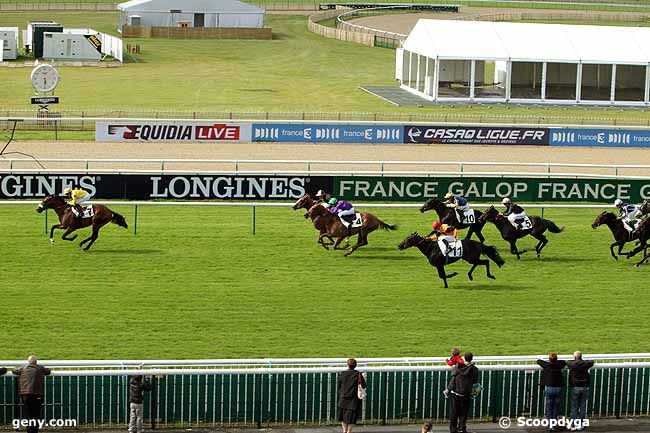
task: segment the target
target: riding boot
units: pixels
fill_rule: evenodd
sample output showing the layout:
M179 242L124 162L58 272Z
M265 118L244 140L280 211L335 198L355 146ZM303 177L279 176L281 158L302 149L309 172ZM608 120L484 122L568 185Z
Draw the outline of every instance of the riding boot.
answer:
M82 224L83 216L83 210L82 206L77 204L76 206L75 204L75 208L77 212L77 222L80 226Z

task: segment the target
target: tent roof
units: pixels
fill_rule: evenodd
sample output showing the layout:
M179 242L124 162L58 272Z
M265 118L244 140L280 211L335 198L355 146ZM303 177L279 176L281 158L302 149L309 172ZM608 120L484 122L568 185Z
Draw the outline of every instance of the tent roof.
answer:
M184 13L223 13L227 12L234 13L264 13L264 10L252 5L236 0L133 0L118 4L117 8L122 11L137 12L159 12L170 13L171 10L180 10Z
M621 64L650 64L650 28L522 23L420 19L405 41L403 46L406 50L433 58L489 60L541 61L551 62Z

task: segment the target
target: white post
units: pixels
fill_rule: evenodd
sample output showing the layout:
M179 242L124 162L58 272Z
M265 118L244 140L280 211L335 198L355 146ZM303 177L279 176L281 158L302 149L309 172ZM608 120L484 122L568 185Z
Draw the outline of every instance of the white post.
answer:
M581 92L582 72L582 63L578 63L577 67L576 86L576 102L579 103L581 99Z
M436 57L435 62L434 72L433 89L433 99L434 101L438 99L439 81L439 73L440 63L439 58Z
M506 63L506 81L505 85L506 89L506 101L509 101L511 98L511 94L512 76L511 78L512 70L512 62L513 61L509 60Z
M420 70L420 60L422 56L418 54L417 57L417 66L416 83L415 88L419 93L420 89L419 87L420 83L420 75L421 77Z
M429 79L428 80L429 72L429 58L425 56L425 60L424 89L424 94L428 96L430 92Z
M470 73L470 94L469 96L470 100L473 100L475 95L475 70L476 62L475 60L471 60Z
M646 65L645 89L644 97L644 101L647 105L650 101L650 65Z
M412 78L411 80L412 74L411 68L412 64L412 57L413 53L410 51L408 51L409 55L408 70L409 70L408 75L408 83L407 87L412 87L411 82L412 84Z
M542 62L542 67L541 89L540 96L542 101L544 101L546 97L546 90L547 70L547 62Z
M615 95L616 77L616 64L612 64L612 78L611 83L610 102L614 103L615 99Z

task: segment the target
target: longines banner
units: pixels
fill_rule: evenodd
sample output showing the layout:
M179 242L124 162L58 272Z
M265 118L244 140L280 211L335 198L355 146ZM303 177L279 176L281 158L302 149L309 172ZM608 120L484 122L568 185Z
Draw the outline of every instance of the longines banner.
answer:
M495 202L506 196L521 202L610 202L617 198L637 203L650 198L650 180L515 178L391 177L255 176L179 175L57 174L0 174L0 199L39 199L51 194L60 194L67 187L79 186L91 192L99 199L154 200L225 200L250 201L273 200L292 201L307 193L313 195L319 189L331 192L335 196L356 202L379 201L403 201L420 202L432 197L443 197L448 191L463 195L472 202Z
M142 122L126 120L122 121L116 120L112 122L96 122L96 141L143 142L158 142L162 141L173 142L251 142L251 124L202 121L150 121Z
M0 199L40 199L52 194L61 194L66 187L79 186L94 194L96 199L148 200L152 199L187 200L217 199L224 200L294 200L307 193L314 194L320 189L332 191L334 178L330 177L272 176L168 175L123 175L113 174L89 175L51 174L46 175L30 174L0 174Z

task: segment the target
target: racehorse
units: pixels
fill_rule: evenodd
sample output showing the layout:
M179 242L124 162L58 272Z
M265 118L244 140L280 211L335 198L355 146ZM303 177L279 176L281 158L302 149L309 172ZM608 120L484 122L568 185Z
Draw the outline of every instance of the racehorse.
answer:
M59 219L59 224L52 226L50 232L50 243L54 242L53 235L55 229L65 229L61 239L68 241L74 241L77 237L76 233L72 238L67 236L76 230L90 226L92 226L92 235L82 241L78 246L83 247L88 241L89 243L83 250L88 250L98 238L99 230L105 225L112 222L123 228L128 228L128 224L122 215L112 211L106 206L97 204L93 206L94 215L90 218L83 218L80 223L76 215L73 213L72 208L62 197L55 195L49 195L38 206L35 210L39 213L50 208L55 211Z
M504 240L510 243L510 253L515 254L519 260L521 255L527 251L525 250L519 251L516 245L516 241L520 238L530 235L539 241L535 248L536 253L539 258L541 252L548 242L548 240L544 234L548 230L552 233L559 233L563 231L565 227L559 227L552 221L535 216L528 216L532 224L532 228L524 229L519 229L513 226L507 218L500 213L494 206L490 206L481 216L479 220L483 222L489 221L494 223Z
M615 239L615 242L610 245L610 251L613 258L618 260L617 256L614 252L614 247L618 245L618 255L626 255L629 253L622 253L622 250L625 244L637 238L638 232L629 232L625 227L622 220L621 220L614 214L610 212L604 211L596 217L591 226L595 229L603 224L607 225Z
M462 257L445 257L440 250L438 243L428 238L423 237L417 233L412 233L398 245L399 250L403 250L412 247L417 247L420 251L428 260L431 265L437 269L438 275L444 282L444 287L448 288L447 279L451 278L459 274L457 272L446 274L445 269L445 265L453 263L462 259L473 265L467 274L470 281L474 281L472 274L477 266L482 265L486 267L487 278L495 279L495 276L490 273L489 260L481 258L482 253L496 263L498 267L504 266L505 262L500 256L496 248L492 246L488 246L473 240L467 239L462 240Z
M485 240L485 239L481 232L486 222L480 222L480 217L483 213L475 209L474 210L474 222L469 224L461 223L458 219L455 209L447 208L443 202L436 198L432 198L425 202L419 210L423 213L429 210L435 210L441 222L441 223L451 225L458 229L470 228L465 238L469 240L474 232L482 244Z
M323 223L327 230L326 233L321 233L319 237L319 242L326 237L330 238L335 237L337 238L333 246L336 249L346 249L344 248L339 248L340 243L346 238L358 233L358 239L356 244L352 246L343 256L348 256L360 247L368 244L367 238L368 234L380 228L390 231L397 230L397 225L391 225L384 222L372 214L365 212L361 214L362 226L348 230L343 224L338 216L332 214L323 206L316 204L310 208L308 213L314 222L314 225Z
M329 249L329 246L334 244L334 240L331 236L327 236L327 228L324 219L320 218L315 214L311 214L311 218L313 224L316 229L319 230L319 234L318 243L326 249ZM294 210L302 209L306 209L307 211L316 204L320 204L320 202L312 199L308 193L299 198L293 206ZM310 214L308 211L304 216L306 219L310 218ZM330 242L328 243L323 242L323 238L327 237Z

